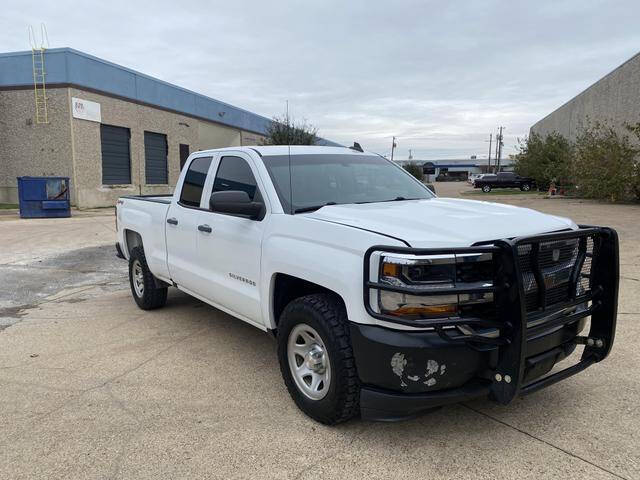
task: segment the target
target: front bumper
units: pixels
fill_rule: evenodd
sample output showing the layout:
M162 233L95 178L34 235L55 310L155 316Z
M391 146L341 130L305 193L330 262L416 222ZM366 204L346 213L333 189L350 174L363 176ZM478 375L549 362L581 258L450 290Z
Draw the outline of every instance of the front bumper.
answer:
M618 240L614 229L581 226L580 230L491 242L496 263L495 292L497 318L486 319L466 318L430 319L422 322L427 331L394 330L377 326L351 323L350 331L358 373L362 385L360 403L363 418L389 420L410 416L431 408L487 395L498 403L507 404L517 396L526 395L564 379L604 359L609 353L614 339L617 310L618 282ZM533 272L540 288L537 294L542 306L535 311L528 307L518 248L530 244L533 260L540 245L567 239L579 241L578 256L569 289L576 292L576 282L581 282L581 270L586 258L590 258L591 266L588 291L572 295L564 301L547 307L543 270L534 263ZM377 246L369 250L365 260L365 302L371 298L371 290L387 288L374 280L368 269L370 254L374 251L389 251L389 247ZM466 323L479 326L498 325L496 335L491 338L460 334L459 327ZM554 365L571 354L578 345L586 345L579 362L563 370L549 374ZM443 250L421 250L390 247L398 251L420 255L443 254ZM588 337L579 336L591 317ZM369 310L371 315L386 320L390 319ZM592 250L586 250L587 238L594 245Z

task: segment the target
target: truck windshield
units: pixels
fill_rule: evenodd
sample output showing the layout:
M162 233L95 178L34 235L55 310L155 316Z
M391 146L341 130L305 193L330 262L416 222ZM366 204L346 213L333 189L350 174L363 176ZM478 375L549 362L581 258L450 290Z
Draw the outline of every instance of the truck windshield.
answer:
M343 204L384 202L397 200L426 199L435 196L425 186L388 160L378 156L331 154L308 154L302 155L263 156L263 161L269 173L285 212L292 213L299 213L316 209L328 204Z

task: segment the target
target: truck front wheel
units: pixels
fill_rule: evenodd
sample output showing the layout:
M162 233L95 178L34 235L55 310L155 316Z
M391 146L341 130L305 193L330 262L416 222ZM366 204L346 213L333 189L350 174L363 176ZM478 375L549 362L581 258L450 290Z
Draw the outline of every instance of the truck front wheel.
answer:
M167 287L157 287L154 277L148 267L143 249L139 246L132 249L129 260L129 277L132 294L139 308L146 310L159 308L165 305L167 298Z
M350 338L346 310L341 300L332 294L314 294L295 299L286 306L280 318L278 329L278 354L281 371L288 390L296 405L308 416L321 423L331 425L348 420L359 413L359 383Z
M491 190L491 186L489 185L486 185L482 186L482 191L485 193L489 193Z

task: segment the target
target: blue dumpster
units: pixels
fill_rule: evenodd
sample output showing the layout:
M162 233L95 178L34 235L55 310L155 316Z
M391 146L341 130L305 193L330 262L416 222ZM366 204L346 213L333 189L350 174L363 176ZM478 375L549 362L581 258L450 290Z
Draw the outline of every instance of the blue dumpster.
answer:
M18 187L20 218L39 218L70 217L69 177L25 177L17 177Z

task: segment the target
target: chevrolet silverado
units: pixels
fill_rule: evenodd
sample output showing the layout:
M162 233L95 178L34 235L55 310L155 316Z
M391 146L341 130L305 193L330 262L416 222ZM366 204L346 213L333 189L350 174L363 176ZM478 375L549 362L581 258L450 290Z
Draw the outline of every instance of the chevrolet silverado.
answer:
M575 374L608 356L614 339L618 289L618 239L612 228L578 225L569 219L503 204L438 197L400 167L378 155L351 148L304 146L259 146L209 150L190 154L172 196L124 196L116 202L117 254L128 260L131 291L137 306L148 311L165 305L168 287L174 287L276 337L279 366L289 394L302 411L320 423L335 424L358 415L368 419L388 420L408 417L444 405L486 396L503 405ZM570 365L552 369L579 347L583 351Z

